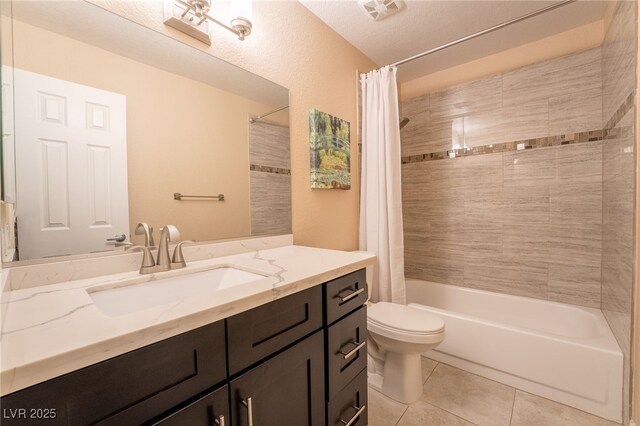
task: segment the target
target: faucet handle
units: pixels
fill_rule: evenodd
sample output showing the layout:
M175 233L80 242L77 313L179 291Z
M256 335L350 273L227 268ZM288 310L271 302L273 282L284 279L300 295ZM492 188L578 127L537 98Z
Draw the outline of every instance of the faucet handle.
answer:
M186 262L183 255L182 248L183 244L187 243L187 244L195 242L190 240L186 240L178 243L175 248L173 254L171 264L171 269L177 269L182 268L186 266Z
M144 246L136 245L137 246L127 247L126 250L133 251L143 251L143 259L142 264L140 268L140 274L148 274L152 272L155 266L155 262L149 248Z

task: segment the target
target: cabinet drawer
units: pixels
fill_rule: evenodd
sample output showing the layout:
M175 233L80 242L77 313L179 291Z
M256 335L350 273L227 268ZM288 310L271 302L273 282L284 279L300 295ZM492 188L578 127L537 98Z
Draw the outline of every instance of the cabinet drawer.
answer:
M47 425L58 424L84 425L89 424L134 424L146 421L189 398L224 380L226 376L225 366L224 323L220 321L116 357L14 393L2 398L3 409L56 408L56 420L42 422ZM3 425L35 423L3 419Z
M362 306L356 311L329 327L328 334L327 368L329 395L330 400L348 383L352 381L367 365L367 354L366 341L367 337L366 326L366 306Z
M279 426L325 426L324 369L323 349L324 343L324 332L320 330L302 341L245 373L231 382L231 408L234 425Z
M229 373L232 375L285 347L322 327L322 286L316 286L307 290L283 298L234 316L227 319L227 329L229 364Z
M331 401L327 405L327 416L328 420L327 424L330 426L343 426L352 420L351 426L366 426L368 422L368 405L367 371L363 370Z
M154 426L182 426L186 425L193 426L230 426L229 405L229 400L228 396L229 390L228 384L223 387L213 392L212 392L192 403L157 422L153 423Z
M367 294L366 277L365 268L355 272L328 282L325 285L325 295L327 319L327 324L331 324L343 316L363 305L367 299Z

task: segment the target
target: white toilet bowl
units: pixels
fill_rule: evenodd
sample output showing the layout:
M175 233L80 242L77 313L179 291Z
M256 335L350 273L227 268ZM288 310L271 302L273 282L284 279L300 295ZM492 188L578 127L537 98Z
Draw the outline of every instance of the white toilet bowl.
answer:
M436 315L404 305L386 302L372 303L368 300L372 293L373 267L366 267L367 295L367 322L368 336L367 343L368 365L368 384L389 397L405 404L415 402L421 397L423 390L421 354L439 345L445 338L444 321Z
M403 305L385 302L368 305L367 320L367 326L369 335L368 344L368 371L369 385L379 390L389 397L403 403L411 403L419 399L423 392L421 357L422 353L434 348L442 342L445 336L444 321L438 317L429 313Z

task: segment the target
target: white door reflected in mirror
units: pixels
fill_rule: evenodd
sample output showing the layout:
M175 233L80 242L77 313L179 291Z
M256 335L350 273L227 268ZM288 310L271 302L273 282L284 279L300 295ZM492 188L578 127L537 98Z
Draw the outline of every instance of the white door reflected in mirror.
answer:
M114 236L128 233L129 221L127 171L126 96L15 68L15 128L17 176L16 183L16 209L21 260L72 254L112 250L114 246Z

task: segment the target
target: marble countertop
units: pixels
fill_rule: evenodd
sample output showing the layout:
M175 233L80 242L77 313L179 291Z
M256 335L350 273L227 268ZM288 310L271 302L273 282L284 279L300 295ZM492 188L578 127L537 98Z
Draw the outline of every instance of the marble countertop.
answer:
M375 255L359 252L347 252L291 245L283 247L259 250L191 262L183 269L146 275L133 271L14 290L5 287L2 297L3 308L0 341L0 394L5 395L27 387L236 314L357 270L374 263ZM249 284L209 292L211 297L183 298L178 293L171 303L119 316L106 316L94 303L88 292L98 287L136 284L178 275L193 273L225 264L266 276Z

